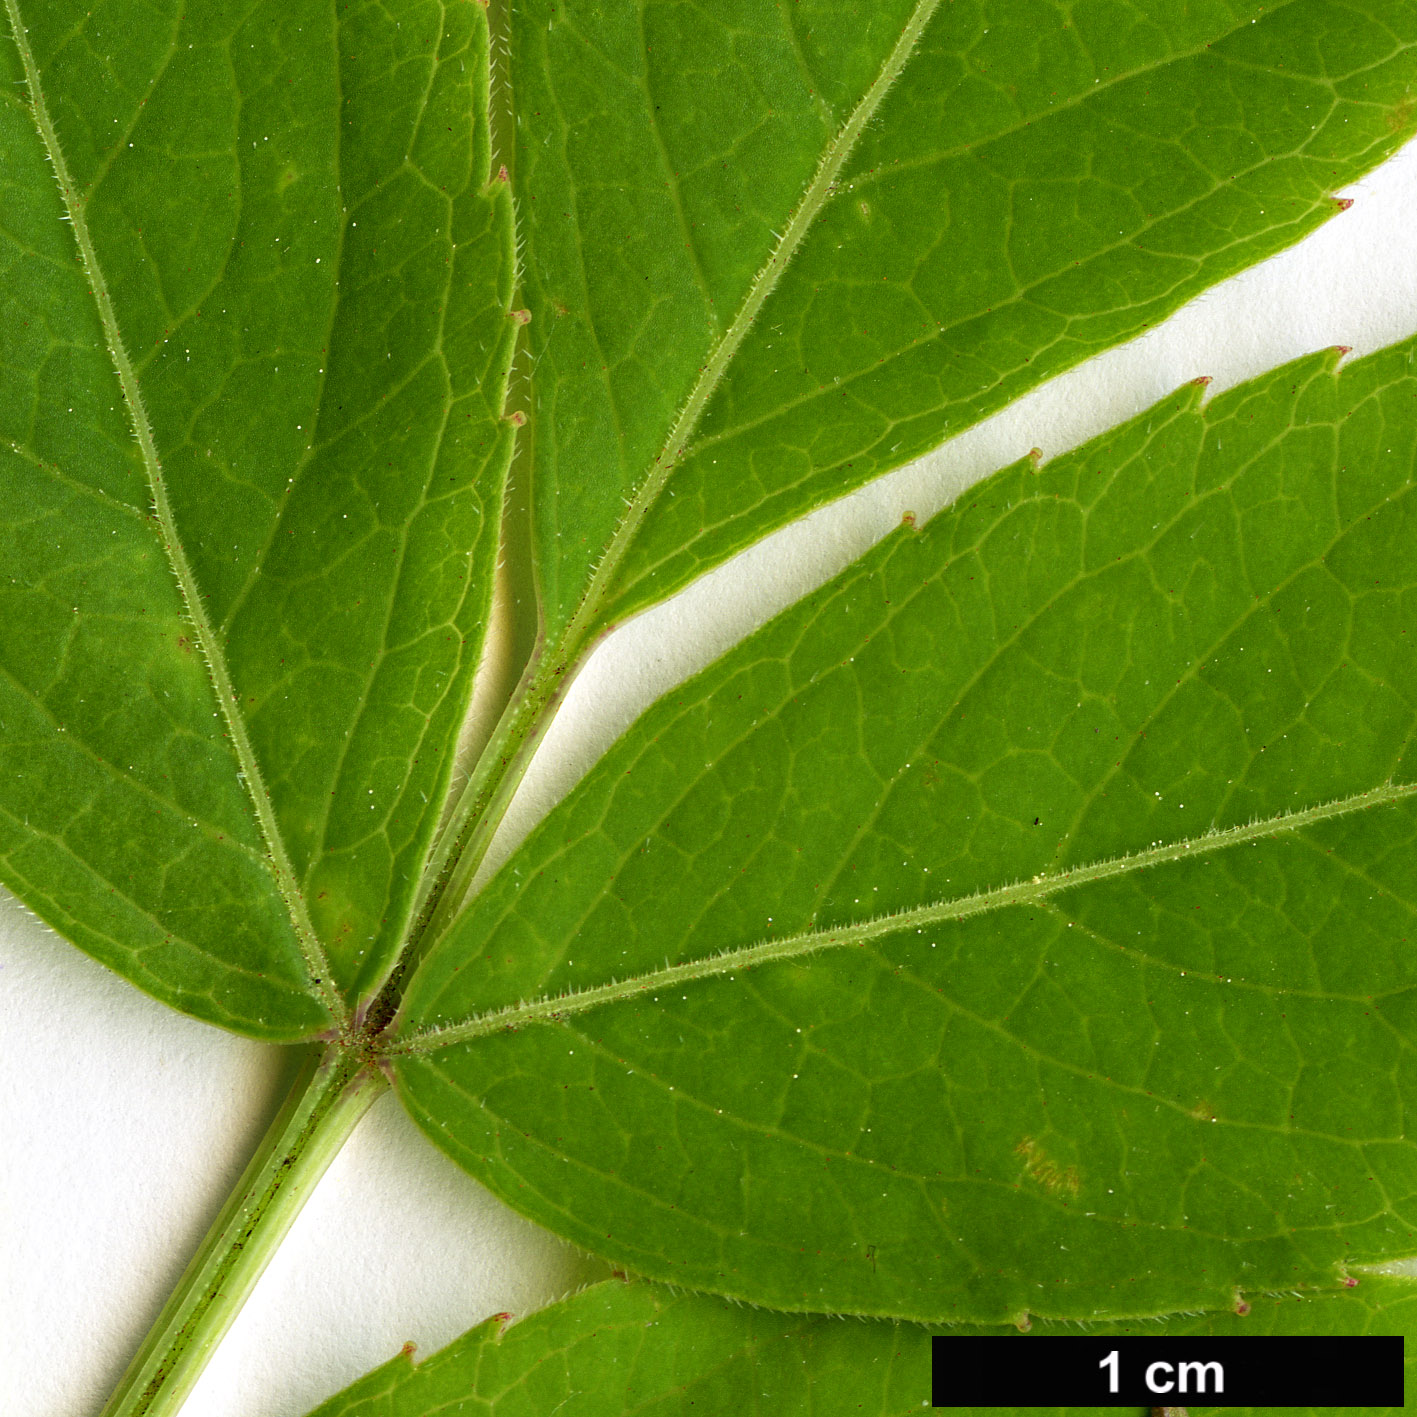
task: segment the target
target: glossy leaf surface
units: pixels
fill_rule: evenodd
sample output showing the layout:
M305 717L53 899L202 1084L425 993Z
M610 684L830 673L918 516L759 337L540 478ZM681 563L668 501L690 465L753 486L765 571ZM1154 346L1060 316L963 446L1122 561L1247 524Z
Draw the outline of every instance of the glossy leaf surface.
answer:
M794 516L917 456L1065 367L1142 331L1202 288L1300 237L1336 209L1327 196L1399 143L1417 116L1410 101L1417 6L1401 3L1085 0L1081 4L814 0L779 6L736 0L705 6L661 0L607 6L539 0L510 7L515 187L526 248L535 537L548 628L554 636L575 613L595 572L591 628L657 599Z
M511 340L510 205L505 183L489 183L485 17L476 6L270 3L88 7L69 0L7 0L0 44L0 275L4 288L0 360L0 879L76 942L168 1003L256 1036L297 1037L316 1030L338 999L377 979L398 943L441 797L486 613L509 428L499 415Z
M450 1410L493 1417L534 1417L553 1411L564 1417L668 1417L691 1413L704 1417L835 1417L904 1417L928 1404L932 1371L930 1334L923 1328L879 1322L857 1323L762 1312L697 1295L675 1295L654 1285L609 1281L502 1330L500 1315L420 1363L402 1354L319 1407L310 1417L428 1417ZM1145 1326L1149 1335L1410 1334L1417 1330L1417 1305L1410 1280L1371 1279L1357 1293L1259 1299L1244 1318L1230 1314L1187 1317ZM977 1411L1048 1417L1065 1412L1090 1417L1127 1409L955 1408L970 1417ZM1089 1330L1099 1334L1136 1332L1136 1325L1112 1324ZM1301 1409L1229 1408L1245 1417ZM1368 1417L1395 1410L1354 1408ZM1035 1333L1058 1332L1044 1324Z
M902 530L648 712L527 841L422 967L406 995L407 1028L436 1030L398 1067L404 1100L436 1143L520 1210L632 1270L778 1307L943 1321L1151 1314L1231 1305L1235 1292L1333 1284L1347 1265L1410 1255L1417 1236L1417 1150L1409 1139L1414 1072L1417 663L1417 347L1408 342L1335 373L1336 354L1313 356L1221 395L1203 409L1197 384L1039 472L1027 461L981 484L922 530Z

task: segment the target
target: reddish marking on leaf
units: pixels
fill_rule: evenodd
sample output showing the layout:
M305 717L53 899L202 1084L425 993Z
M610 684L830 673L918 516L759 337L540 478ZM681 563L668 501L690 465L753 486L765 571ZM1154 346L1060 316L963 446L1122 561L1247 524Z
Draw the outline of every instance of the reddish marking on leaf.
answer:
M516 427L521 427L525 425L526 421L526 415L522 410L518 410L504 416L506 420Z

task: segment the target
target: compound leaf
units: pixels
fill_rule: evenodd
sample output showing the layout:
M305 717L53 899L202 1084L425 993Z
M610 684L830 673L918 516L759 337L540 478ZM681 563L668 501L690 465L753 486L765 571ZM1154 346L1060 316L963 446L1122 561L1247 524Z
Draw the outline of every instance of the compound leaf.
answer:
M327 7L271 0L239 6L5 0L0 48L0 270L5 286L0 355L0 879L68 937L169 1004L259 1037L308 1036L382 975L401 934L441 798L487 605L509 431L499 408L512 344L510 195L489 174L487 32L481 9L419 1Z
M1410 1138L1417 986L1417 487L1417 341L1336 370L1338 354L1314 355L1201 404L1197 384L1039 471L1027 460L980 485L922 530L906 527L648 712L524 844L424 962L408 990L399 1090L430 1138L520 1210L635 1272L786 1309L993 1322L1035 1314L1083 1319L1230 1307L1238 1291L1333 1285L1348 1266L1411 1255L1417 1238L1417 1150Z
M402 942L444 795L489 596L513 425L531 417L523 447L545 636L569 657L603 629L801 512L912 456L1327 218L1331 193L1392 151L1416 125L1417 0L1255 0L905 3L499 4L511 70L493 114L485 7L428 0L367 3L0 0L0 880L82 947L175 1007L258 1038L300 1040L356 1018ZM1414 678L1407 635L1414 389L1406 346L1345 373L1312 359L1198 410L1193 390L1042 474L1013 468L925 531L900 534L648 715L420 963L394 1045L402 1097L436 1141L520 1208L639 1271L783 1308L940 1320L1165 1313L1268 1287L1331 1286L1349 1264L1411 1252L1417 1173L1404 1115L1411 1094ZM697 1338L644 1353L656 1382L792 1384L804 1366L892 1374L910 1328L757 1315L636 1286L464 1344L480 1367L582 1345L584 1316L629 1336L646 1313L728 1345L704 1374ZM514 336L528 319L527 409L503 417ZM514 311L513 191L519 201L527 311Z

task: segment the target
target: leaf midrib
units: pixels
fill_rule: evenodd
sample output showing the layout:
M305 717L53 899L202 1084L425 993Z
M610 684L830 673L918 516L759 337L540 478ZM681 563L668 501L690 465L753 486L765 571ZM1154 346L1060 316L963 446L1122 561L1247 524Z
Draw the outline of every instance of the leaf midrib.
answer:
M959 897L940 900L847 925L805 931L736 948L601 985L491 1010L458 1022L413 1032L387 1046L389 1055L422 1054L530 1024L552 1021L649 993L831 949L860 946L909 929L957 922L1008 907L1039 903L1064 890L1252 843L1370 808L1387 806L1417 796L1417 783L1386 783L1367 791L1190 838L1184 838L1119 857L1111 857Z
M1035 123L1095 100L1101 95L1124 83L1195 57L1219 42L1242 30L1246 26L1237 26L1214 41L1198 47L1168 56L1163 60L1147 64L1114 76L1081 94L1067 104L1048 110L976 143L962 145L958 150L948 150L951 155L965 153L976 147L985 146L1001 140ZM822 391L815 390L774 406L770 411L734 424L708 436L695 440L698 423L688 429L673 457L661 465L661 459L656 458L656 465L663 468L659 481L661 487L676 463L687 459L701 457L707 449L741 437L771 422L787 412L792 412L819 399ZM1123 240L1113 242L1095 251L1090 259L1098 259L1135 244L1138 239L1157 227L1211 198L1227 184L1214 184L1204 193L1174 211L1159 217L1150 218ZM928 331L925 335L890 355L890 361L908 356L927 344L938 344L978 317L975 312ZM916 164L908 162L892 166L888 172L872 170L836 187L830 195L855 191L865 182L911 168ZM995 311L1026 302L1037 288L1060 275L1061 270L1039 278L1013 296L1002 306L994 307ZM837 381L832 390L839 393L867 378L876 377L879 373L879 366L873 367L851 374ZM885 431L868 447L863 450L863 456L882 444L902 426L911 423L912 419L894 419L888 421ZM638 573L637 581L665 566L678 553L665 553ZM993 383L978 391L973 397L973 401L988 400L995 390L1007 383L1007 375L1000 375ZM1244 178L1261 169L1270 159L1265 158L1235 175ZM598 593L596 588L600 578L598 569L586 598L587 604L593 597L604 594L604 587ZM1273 14L1294 4L1298 0L1281 0L1266 18L1272 18ZM769 262L756 279L762 279L773 261L771 257ZM744 510L748 511L769 499L764 497ZM1308 147L1307 139L1303 146L1294 150L1296 155ZM641 521L650 508L647 504L637 521ZM583 611L577 621L592 619ZM1047 347L1052 348L1063 340L1061 336ZM780 490L789 490L800 485L800 481ZM731 350L725 363L729 362L736 351ZM948 436L953 436L964 430L957 428ZM1070 329L1075 320L1070 316L1068 323ZM1357 74L1367 73L1367 69L1353 71ZM626 545L617 560L630 548ZM1236 240L1231 246L1245 244ZM721 369L713 386L723 374ZM698 410L700 419L704 411L702 407ZM772 278L775 285L777 277L776 273ZM1228 250L1228 245L1218 251ZM1167 298L1164 294L1156 299Z
M663 445L632 497L561 640L573 650L581 645L592 629L613 577L639 529L694 435L709 399L819 213L834 192L838 176L856 146L859 137L907 63L941 0L918 0L906 24L869 88L823 153L815 173L765 262L758 270L730 326L710 352Z
M838 177L884 97L904 69L940 1L918 0L907 24L867 92L822 155L818 169L777 243L755 276L733 322L710 353L661 450L629 502L562 640L575 651L591 630L621 561L676 465L689 454L742 431L739 427L693 445L693 439L709 400L754 323L759 312L827 201L840 190ZM1197 56L1246 26L1236 26L1218 39L1112 77L1062 106L1022 121L1001 135L990 135L989 142L1085 102L1127 81ZM1280 0L1271 13L1288 8L1297 0ZM927 339L939 339L950 331L934 331ZM847 188L852 191L861 179L853 179Z
M30 94L33 122L54 172L143 462L167 560L177 580L182 601L193 628L193 639L207 668L268 855L267 864L290 917L313 988L332 1016L344 1025L349 1011L333 980L327 956L314 929L264 783L220 645L202 603L199 587L178 533L152 431L134 371L122 339L113 304L80 201L46 103L38 69L16 0L3 0Z

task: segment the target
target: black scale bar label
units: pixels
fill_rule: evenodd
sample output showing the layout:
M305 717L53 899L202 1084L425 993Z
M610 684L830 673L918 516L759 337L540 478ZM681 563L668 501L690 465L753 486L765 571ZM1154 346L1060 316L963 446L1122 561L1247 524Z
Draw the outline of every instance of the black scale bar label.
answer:
M933 1338L933 1406L938 1407L1092 1406L1130 1407L1195 1406L1335 1407L1404 1406L1404 1338L1377 1336L1096 1337L1085 1335L999 1337L960 1335Z

